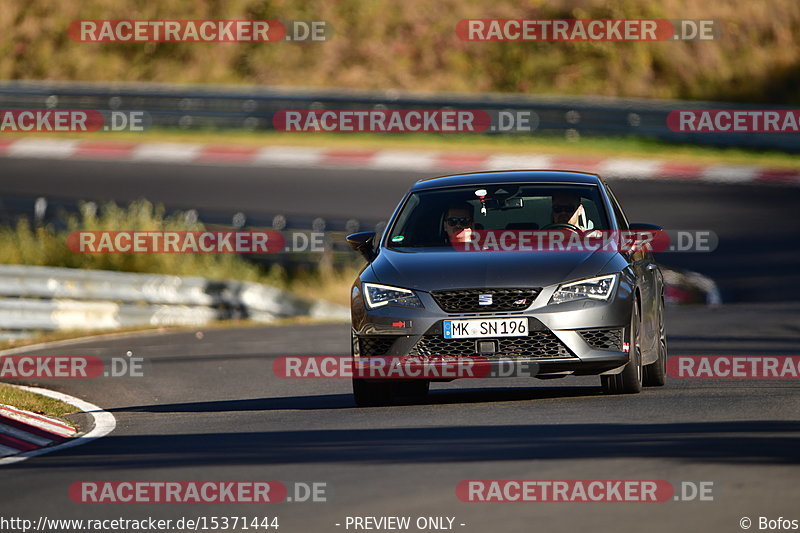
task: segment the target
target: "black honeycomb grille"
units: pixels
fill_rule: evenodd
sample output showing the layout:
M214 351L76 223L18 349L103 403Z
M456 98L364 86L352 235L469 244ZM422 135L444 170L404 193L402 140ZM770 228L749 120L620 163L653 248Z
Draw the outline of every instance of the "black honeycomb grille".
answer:
M622 329L618 328L614 329L594 329L580 330L579 333L583 338L593 349L604 350L621 351L622 347L622 337L623 339Z
M477 346L476 339L446 339L439 335L424 335L411 350L410 355L423 356L442 356L465 357L475 356L523 358L523 357L554 358L575 357L558 338L551 331L533 331L526 337L482 338L477 340L482 341L495 341L499 349L495 354L478 353Z
M359 352L361 356L382 356L387 354L397 338L393 336L379 336L371 337L365 336L363 337L359 337Z
M433 291L432 295L437 304L445 311L451 313L476 312L517 311L523 310L530 306L541 290L540 288L487 288L485 289L464 289ZM491 304L481 306L481 295L487 295L491 295ZM488 300L484 297L484 303Z

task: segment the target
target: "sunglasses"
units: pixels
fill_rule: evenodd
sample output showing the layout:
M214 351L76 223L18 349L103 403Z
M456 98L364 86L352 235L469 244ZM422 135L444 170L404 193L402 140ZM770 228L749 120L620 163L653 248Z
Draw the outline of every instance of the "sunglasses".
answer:
M446 223L451 226L467 226L472 223L472 217L446 217Z
M578 206L570 205L553 205L552 207L552 211L556 213L572 213L576 211L577 207Z

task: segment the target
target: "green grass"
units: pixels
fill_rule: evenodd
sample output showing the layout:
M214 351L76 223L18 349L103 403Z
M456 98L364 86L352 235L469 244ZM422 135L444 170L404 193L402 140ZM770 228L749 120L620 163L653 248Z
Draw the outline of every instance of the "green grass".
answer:
M62 419L66 415L77 412L75 407L59 400L43 396L11 386L6 384L0 383L0 404L4 404L35 413L58 418L70 425L74 425Z

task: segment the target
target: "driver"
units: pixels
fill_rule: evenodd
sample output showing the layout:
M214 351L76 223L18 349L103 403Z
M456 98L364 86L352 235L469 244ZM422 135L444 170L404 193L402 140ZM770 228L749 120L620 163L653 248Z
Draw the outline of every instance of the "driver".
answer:
M452 205L448 208L443 219L443 227L447 240L448 245L457 242L468 242L474 229L473 206L466 202Z
M562 193L557 193L552 196L552 209L551 218L553 224L569 224L581 230L589 229L586 222L586 214L579 195L567 192Z

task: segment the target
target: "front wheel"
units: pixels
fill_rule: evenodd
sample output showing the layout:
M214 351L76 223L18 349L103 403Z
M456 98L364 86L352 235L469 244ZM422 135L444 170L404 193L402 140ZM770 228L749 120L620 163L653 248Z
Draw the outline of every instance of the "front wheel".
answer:
M601 376L601 382L603 390L606 394L633 394L641 392L643 381L643 370L641 356L641 315L638 299L635 303L631 318L631 323L628 329L629 351L630 359L620 374Z
M415 399L420 399L424 398L428 395L430 384L430 382L426 380L408 380L401 382L395 382L393 385L393 394L396 396L404 397L403 396Z
M654 362L644 366L644 377L643 382L644 386L664 386L666 383L666 363L668 354L666 336L664 314L664 301L662 296L659 312L659 324L658 359Z
M382 406L391 404L393 397L391 383L378 381L369 381L362 379L353 378L352 382L354 401L358 407Z
M356 405L360 407L375 406L384 406L392 404L395 398L401 397L417 400L425 398L429 391L430 382L426 380L410 380L399 382L388 381L382 380L370 381L362 379L353 378L353 394Z

